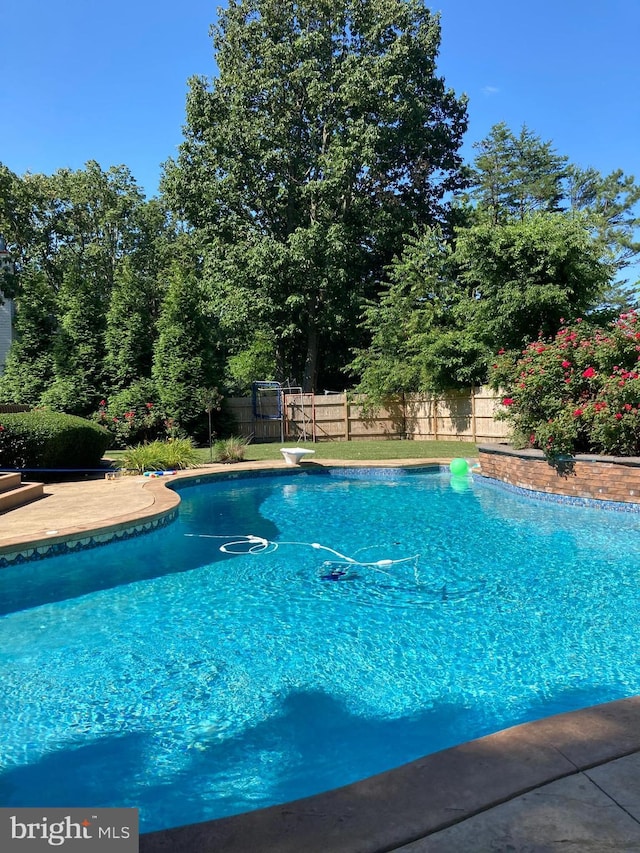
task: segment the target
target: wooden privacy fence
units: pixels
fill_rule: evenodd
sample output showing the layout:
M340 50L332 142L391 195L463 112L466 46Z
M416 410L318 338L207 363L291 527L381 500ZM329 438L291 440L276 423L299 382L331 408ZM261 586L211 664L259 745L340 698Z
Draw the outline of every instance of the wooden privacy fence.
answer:
M506 438L509 433L507 423L495 420L494 413L501 398L487 388L482 387L464 391L454 391L437 396L413 394L400 397L386 408L379 409L373 416L366 417L363 411L362 397L349 399L346 393L321 395L294 393L283 395L281 424L276 397L261 405L260 416L255 418L251 398L228 398L227 403L237 422L239 433L258 441L279 441L282 434L285 440L332 441L347 441L365 439L462 440L477 442L491 442Z
M27 405L7 403L0 403L0 414L21 413L31 411L32 407Z

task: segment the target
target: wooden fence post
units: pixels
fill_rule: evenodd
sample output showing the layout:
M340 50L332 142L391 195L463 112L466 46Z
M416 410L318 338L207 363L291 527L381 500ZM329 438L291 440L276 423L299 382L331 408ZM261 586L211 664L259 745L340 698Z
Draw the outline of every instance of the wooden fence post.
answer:
M477 443L476 414L476 409L475 394L476 390L475 386L472 386L470 391L471 413L471 423L472 439L474 443Z
M345 391L344 409L345 429L345 440L350 442L350 428L349 421L350 409L348 396Z
M314 443L317 441L316 420L315 397L315 393L312 393L311 398L312 422L312 439Z
M439 440L439 406L441 402L447 408L443 417L443 440L452 435L456 435L455 423L449 421L450 410L449 399L445 396L443 402L434 396L423 396L419 406L409 394L402 400L398 397L397 419L402 415L404 420L404 430L399 425L396 432L390 427L393 420L387 411L383 413L379 422L363 424L357 411L360 407L358 398L336 395L325 396L304 395L304 413L298 402L301 395L287 396L283 410L289 439L293 428L308 425L308 408L310 404L311 440L352 440L352 432L357 438L368 437L380 439L404 434L415 437L414 421L420 423L418 434L422 439ZM501 440L509 434L504 422L494 422L491 403L500 399L489 388L473 387L464 399L466 438L475 442L482 441ZM226 401L237 419L239 434L251 436L259 423L258 434L254 436L256 440L265 439L277 441L276 422L256 422L253 418L251 398L231 398Z

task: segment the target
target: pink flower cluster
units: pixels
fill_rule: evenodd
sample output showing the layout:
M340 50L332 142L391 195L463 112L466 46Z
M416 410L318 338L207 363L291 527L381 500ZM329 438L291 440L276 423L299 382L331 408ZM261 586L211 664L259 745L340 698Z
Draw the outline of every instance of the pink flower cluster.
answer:
M596 452L623 455L640 455L640 320L637 312L625 312L607 328L594 327L580 317L570 324L564 323L553 338L546 340L540 336L518 353L499 351L492 371L491 385L502 392L502 417L511 422L516 439L530 446L540 448L550 455Z

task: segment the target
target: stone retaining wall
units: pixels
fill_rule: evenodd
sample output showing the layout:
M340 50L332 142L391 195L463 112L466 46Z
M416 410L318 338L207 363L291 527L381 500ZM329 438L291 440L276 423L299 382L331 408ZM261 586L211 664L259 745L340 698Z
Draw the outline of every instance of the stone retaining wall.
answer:
M552 465L544 457L541 451L531 450L517 450L505 445L481 445L478 450L482 475L525 489L575 497L635 503L640 503L640 458L633 457L625 458L581 455L569 460L560 461Z

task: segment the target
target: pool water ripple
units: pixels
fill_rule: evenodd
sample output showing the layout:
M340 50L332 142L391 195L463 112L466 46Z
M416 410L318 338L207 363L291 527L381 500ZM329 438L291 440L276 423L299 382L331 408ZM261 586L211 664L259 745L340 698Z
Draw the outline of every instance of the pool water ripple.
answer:
M165 529L84 555L63 556L20 567L28 593L18 587L11 569L1 575L6 614L0 621L3 686L0 715L6 720L0 777L0 805L131 805L140 807L143 830L147 830L236 813L342 785L425 754L530 719L640 692L640 517L539 502L470 481L456 492L447 474L398 472L383 478L334 474L261 477L185 488L178 522ZM219 546L250 537L248 553L224 553ZM252 541L275 544L252 549Z

